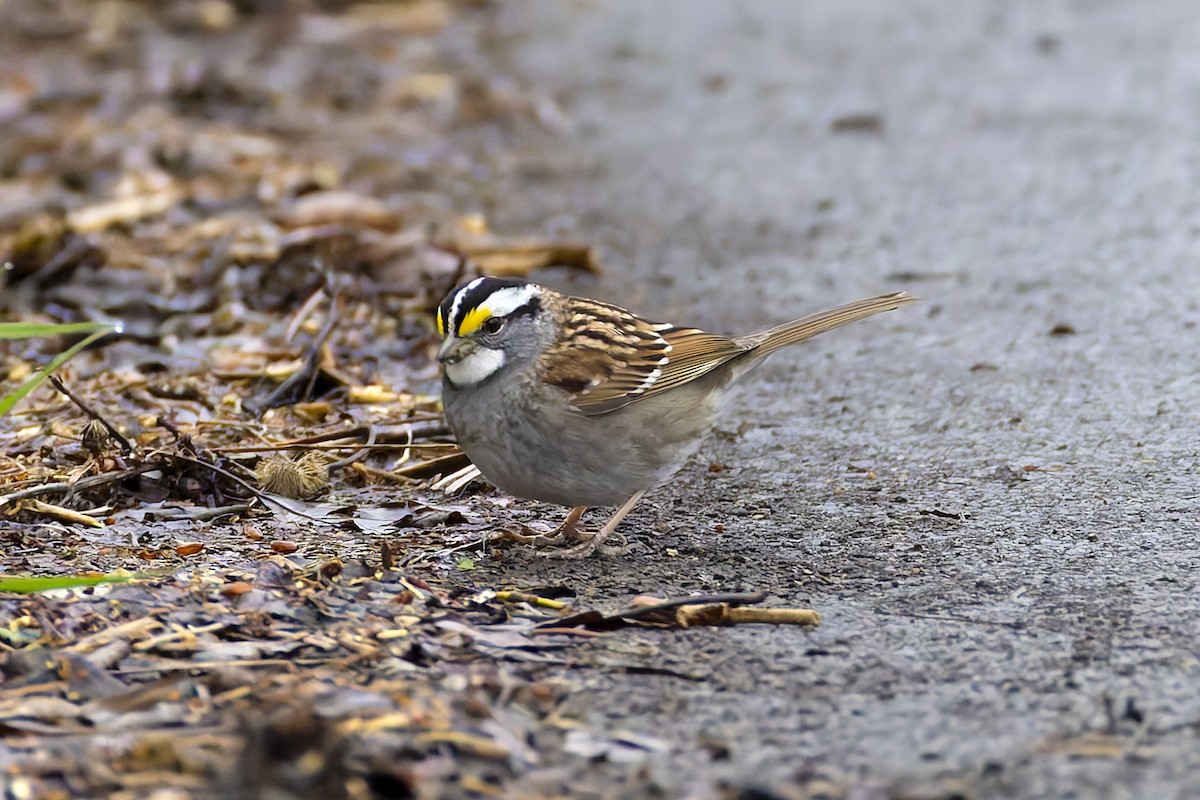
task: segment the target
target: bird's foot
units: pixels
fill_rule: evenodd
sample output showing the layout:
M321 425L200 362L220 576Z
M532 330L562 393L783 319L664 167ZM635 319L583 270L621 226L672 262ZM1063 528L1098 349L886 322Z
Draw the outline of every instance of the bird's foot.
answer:
M593 534L578 532L576 541L583 540L574 546L563 546L561 539L557 544L543 547L537 554L542 557L560 559L583 559L597 552L606 555L620 555L626 551L628 543L624 536L602 529ZM613 535L618 541L612 544L603 544Z
M551 547L562 547L568 544L588 542L592 536L578 529L578 522L587 507L574 507L558 527L548 531L539 530L522 524L518 526L517 530L505 529L495 538L500 541L514 541L533 545L538 548Z
M524 524L517 525L503 528L491 537L491 543L515 542L523 544L529 544L539 548L562 545L563 539L559 529L549 530L540 530Z
M619 554L625 551L627 542L623 536L617 534L620 544L615 547L601 548L602 544L613 535L617 526L646 492L642 491L634 495L620 507L608 521L594 534L574 547L543 552L538 554L547 557L569 559L581 559L589 556L598 550L606 554ZM572 509L563 525L574 524L582 515L583 507Z

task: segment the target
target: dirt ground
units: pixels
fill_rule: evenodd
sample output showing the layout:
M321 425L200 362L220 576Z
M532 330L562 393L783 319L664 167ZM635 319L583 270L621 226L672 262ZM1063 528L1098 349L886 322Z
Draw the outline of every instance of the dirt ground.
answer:
M681 323L738 333L871 293L907 289L925 301L780 354L751 378L693 464L627 518L628 553L563 564L517 545L475 544L508 522L556 519L558 513L474 487L461 496L344 472L304 513L352 518L357 529L253 511L214 522L152 520L153 486L127 484L103 534L10 516L4 572L154 569L156 578L82 594L3 598L8 630L0 701L5 779L31 796L676 797L713 798L1186 798L1200 795L1200 655L1197 332L1200 272L1196 267L1200 15L1189 3L767 2L723 4L412 4L427 16L347 24L362 7L277 16L237 7L241 26L207 31L190 16L157 41L221 44L292 19L289 38L249 60L275 81L264 97L226 79L163 92L182 132L210 135L209 161L189 171L154 161L188 192L189 203L94 233L93 248L132 270L178 235L194 307L138 309L146 328L69 371L71 386L114 390L103 410L122 421L171 412L210 448L269 443L356 424L401 427L429 411L436 386L422 314L486 220L496 234L596 246L605 270L543 269L537 279ZM283 292L270 276L316 257L343 258L354 257L332 353L351 381L409 392L404 407L350 403L338 392L318 425L292 408L257 415L224 403L183 416L178 399L117 377L123 364L191 364L204 397L268 392L228 350L261 353L255 369L297 355L281 331L320 283ZM581 608L620 609L638 597L760 592L765 606L815 608L821 626L539 628ZM51 424L71 407L47 389L0 428L11 439L37 427L38 445L6 448L27 475L54 461ZM12 282L8 311L129 308L74 302ZM46 142L54 129L13 78L11 127ZM175 462L180 477L202 484L187 501L199 509L230 487ZM212 217L229 219L217 257L195 249ZM337 45L319 80L286 68ZM220 319L234 286L256 328ZM96 179L62 204L101 203L112 184ZM5 231L49 205L6 201ZM8 181L30 180L31 160L8 157ZM245 168L256 170L245 194L222 188ZM147 420L144 447L176 445ZM375 451L367 465L391 469L397 456ZM251 239L273 254L229 255ZM207 174L219 202L196 202ZM175 4L180 18L220 4ZM122 128L137 143L162 126ZM252 238L243 218L276 226ZM114 157L114 175L144 162ZM322 206L305 196L350 191ZM219 157L235 133L239 159Z
M723 11L680 4L509 12L493 30L503 62L561 103L570 127L566 145L523 153L526 166L498 217L513 225L584 231L603 246L611 274L592 291L675 318L734 332L876 290L905 288L927 303L818 340L804 353L779 355L747 389L696 466L632 518L655 532L630 559L588 564L587 585L598 595L659 585L682 591L760 587L825 613L816 631L744 629L653 639L666 663L689 665L704 681L606 674L575 700L595 718L665 737L673 755L652 759L670 786L768 786L785 796L1184 797L1196 792L1195 589L1198 383L1194 380L1200 277L1194 264L1196 141L1182 132L1197 107L1190 37L1200 17L1184 2L1143 9L1124 3L1015 5L761 2ZM714 737L730 744L720 759L704 746Z

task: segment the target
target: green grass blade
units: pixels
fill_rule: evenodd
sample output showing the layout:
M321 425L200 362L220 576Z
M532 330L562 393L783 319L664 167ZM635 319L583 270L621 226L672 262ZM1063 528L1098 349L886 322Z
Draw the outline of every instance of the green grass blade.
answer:
M105 326L104 330L98 330L55 357L43 368L29 378L19 387L0 399L0 417L4 416L9 410L34 389L51 373L83 349L115 329L113 326Z
M94 574L45 577L23 576L0 576L0 593L17 593L26 594L57 589L86 587L106 583L120 583L133 579L135 575L126 571L117 571L109 574Z
M113 325L106 323L89 322L56 324L51 323L9 322L0 322L0 340L7 339L21 339L60 335L90 333L117 329Z

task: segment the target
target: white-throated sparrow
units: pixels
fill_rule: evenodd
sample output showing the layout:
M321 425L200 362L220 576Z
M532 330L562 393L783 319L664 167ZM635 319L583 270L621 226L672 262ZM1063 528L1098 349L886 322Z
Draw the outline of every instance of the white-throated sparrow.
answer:
M572 508L560 531L569 535L587 506L620 506L595 536L559 556L585 557L607 538L644 493L676 472L711 428L724 389L776 350L841 326L917 299L903 292L862 300L795 320L761 332L732 338L667 323L652 323L614 305L561 294L519 279L480 277L453 290L438 308L437 325L443 339L438 356L444 367L443 402L447 420L464 452L487 479L509 494Z

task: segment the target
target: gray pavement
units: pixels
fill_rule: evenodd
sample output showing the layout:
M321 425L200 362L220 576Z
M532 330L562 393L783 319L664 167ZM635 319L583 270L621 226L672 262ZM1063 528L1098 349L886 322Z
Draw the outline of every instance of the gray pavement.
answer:
M868 294L906 288L926 301L831 334L774 359L749 380L697 462L630 516L631 554L576 566L516 557L507 574L530 583L562 577L605 598L650 591L771 589L780 604L815 606L826 618L817 631L753 628L646 635L595 647L613 668L588 672L571 708L588 723L655 739L634 771L616 760L596 767L612 780L678 797L771 788L778 796L1200 798L1200 597L1197 592L1200 518L1200 5L1187 0L1056 2L656 2L526 2L493 9L487 57L541 94L541 131L519 135L494 196L474 199L501 230L569 235L600 244L609 273L598 281L551 275L558 286L619 301L651 316L737 334Z

